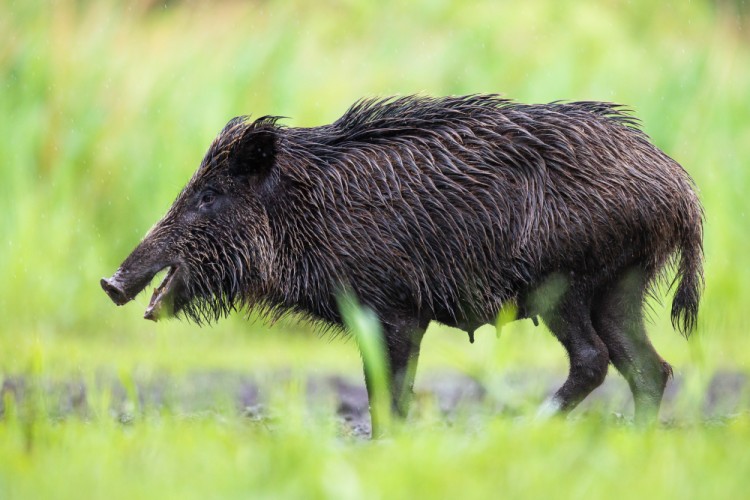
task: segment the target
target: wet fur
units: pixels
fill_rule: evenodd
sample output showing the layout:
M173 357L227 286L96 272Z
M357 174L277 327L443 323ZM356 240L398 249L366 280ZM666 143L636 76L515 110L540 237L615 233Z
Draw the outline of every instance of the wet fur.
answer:
M310 128L286 128L274 116L252 121L242 117L230 121L211 146L201 166L165 216L103 287L118 304L128 301L160 268L176 265L175 309L197 322L210 322L241 308L258 310L271 317L297 312L335 330L342 327L336 299L346 290L375 312L383 324L394 408L405 415L423 333L432 319L473 332L480 325L494 321L502 306L514 304L520 317L541 317L568 352L571 370L565 383L543 407L542 413L569 411L604 380L610 361L628 379L636 404L636 418L646 422L654 419L671 369L652 347L643 324L644 298L674 262L676 288L671 315L673 324L686 336L695 327L702 285L702 210L691 179L681 166L653 145L625 109L609 103L582 102L524 105L489 95L439 98L411 97L359 101L334 124ZM221 193L209 210L201 209L202 198L213 189Z
M275 163L256 188L268 222L265 280L261 291L242 286L243 262L253 261L245 250L239 262L227 256L222 278L208 276L195 291L204 301L187 312L205 319L225 315L241 300L279 312L297 311L334 324L340 321L334 296L349 287L387 322L391 311L432 319L458 327L493 322L501 305L515 301L525 315L540 314L526 299L531 290L557 272L580 277L580 284L593 290L606 284L620 271L635 265L644 271L648 289L673 256L680 255L677 271L678 286L672 313L673 321L686 335L695 325L701 282L701 209L690 178L679 165L651 144L628 113L617 105L594 102L523 105L489 95L438 99L418 97L360 101L332 125L310 128L281 128L273 117L254 121L234 119L218 137L192 183L197 184L225 165L235 145L265 134ZM211 229L219 244L241 249L242 236L217 227Z

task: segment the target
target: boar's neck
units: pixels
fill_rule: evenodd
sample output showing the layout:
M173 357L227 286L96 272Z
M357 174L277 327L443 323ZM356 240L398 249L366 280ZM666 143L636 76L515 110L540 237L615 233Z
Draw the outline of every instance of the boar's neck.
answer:
M336 305L336 295L342 288L343 283L341 266L339 266L333 249L335 245L330 230L330 224L325 223L326 211L319 203L312 202L304 193L294 192L293 188L286 187L284 196L278 197L279 202L269 208L269 220L276 250L273 268L275 277L271 284L267 299L272 307L297 312L301 312L328 323L338 324L340 320Z

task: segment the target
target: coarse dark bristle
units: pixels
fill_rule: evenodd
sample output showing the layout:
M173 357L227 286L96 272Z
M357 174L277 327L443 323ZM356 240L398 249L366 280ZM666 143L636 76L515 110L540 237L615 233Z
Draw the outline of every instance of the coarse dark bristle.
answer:
M418 96L359 100L334 124L310 128L281 127L276 116L251 121L244 116L230 121L213 144L192 183L197 185L226 168L235 145L261 132L273 135L274 166L260 193L271 233L264 240L271 281L262 289L241 280L243 259L228 258L215 277L204 276L193 287L194 300L185 312L196 321L213 320L247 304L280 314L286 311L303 312L329 323L339 323L335 294L348 287L388 322L389 312L405 307L452 325L491 321L505 302L517 302L527 290L552 272L576 273L592 290L632 265L646 273L646 283L651 285L676 253L678 286L671 318L686 335L695 324L701 285L701 211L691 179L679 165L651 144L627 109L616 104L596 102L559 102L535 105L520 104L492 95L436 98ZM241 232L232 237L234 247L240 246ZM195 268L197 275L218 271ZM226 246L219 229L217 241Z
M466 330L472 343L477 327L500 320L499 311L515 310L515 318L540 318L566 349L571 367L564 385L539 409L544 414L569 412L604 380L611 363L627 380L634 397L636 421L653 422L672 370L651 345L644 326L644 302L672 267L676 271L671 320L686 337L695 328L702 289L702 210L691 178L680 165L652 144L626 109L612 103L570 102L524 105L490 95L436 98L416 96L358 101L334 124L308 128L283 127L277 117L231 119L212 144L199 168L170 209L111 277L100 284L114 302L122 305L142 290L160 269L171 269L143 316L149 320L176 313L199 323L212 322L239 309L254 310L271 320L288 313L302 314L328 330L344 331L339 299L353 300L369 308L380 323L392 409L406 416L420 342L431 320ZM372 372L364 355L366 381ZM373 434L379 424L373 414Z

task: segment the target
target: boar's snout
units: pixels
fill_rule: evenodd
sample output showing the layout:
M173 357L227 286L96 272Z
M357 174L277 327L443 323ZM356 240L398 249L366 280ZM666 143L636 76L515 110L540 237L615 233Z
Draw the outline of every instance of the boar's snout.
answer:
M140 260L139 252L134 252L115 273L111 278L101 278L100 285L114 303L119 306L128 303L144 289L158 272L170 264L159 262L144 262Z
M114 303L119 306L127 303L130 299L125 291L124 286L119 277L119 273L117 273L110 278L101 278L100 283L103 289Z
M109 278L101 278L100 283L101 287L115 304L119 306L123 305L134 299L151 281L159 271L173 265L172 260L165 255L164 245L157 239L151 236L143 240L122 263L114 274Z

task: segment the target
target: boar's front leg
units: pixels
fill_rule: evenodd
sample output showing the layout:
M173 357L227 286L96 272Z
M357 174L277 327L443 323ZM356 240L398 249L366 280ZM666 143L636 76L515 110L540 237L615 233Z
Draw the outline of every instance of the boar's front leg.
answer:
M390 390L392 411L399 417L406 417L412 398L412 393L420 346L427 324L411 319L401 320L383 320L383 328L388 381ZM365 376L369 399L372 405L374 393L371 381L366 369Z

